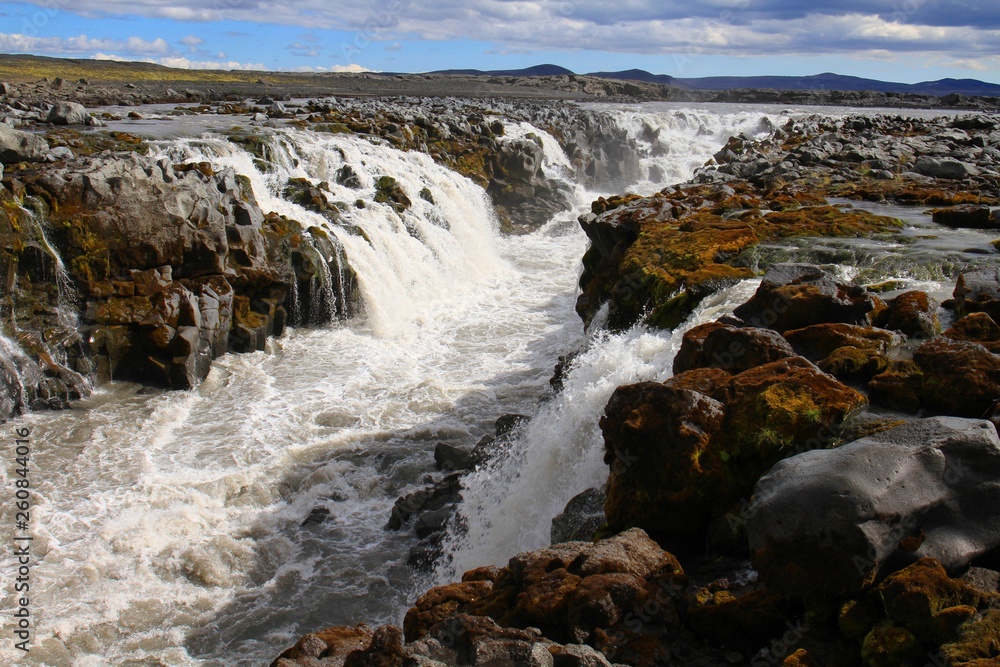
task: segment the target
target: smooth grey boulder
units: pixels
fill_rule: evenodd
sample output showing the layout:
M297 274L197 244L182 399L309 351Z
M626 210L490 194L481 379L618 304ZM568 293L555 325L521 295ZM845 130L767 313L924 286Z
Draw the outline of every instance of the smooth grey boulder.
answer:
M4 123L0 123L0 163L11 164L22 162L40 162L45 160L50 150L48 142L41 136L13 129Z
M80 125L87 124L90 115L84 106L78 103L72 102L57 102L49 112L46 122L58 125Z
M917 172L923 175L938 178L958 180L978 175L980 171L973 165L951 158L922 157L917 160L914 167Z
M748 513L747 529L754 565L767 585L778 593L801 597L810 593L839 594L858 592L875 581L878 577L919 558L933 557L953 572L1000 547L1000 439L992 422L951 417L937 417L912 422L831 450L814 450L783 460L758 482Z

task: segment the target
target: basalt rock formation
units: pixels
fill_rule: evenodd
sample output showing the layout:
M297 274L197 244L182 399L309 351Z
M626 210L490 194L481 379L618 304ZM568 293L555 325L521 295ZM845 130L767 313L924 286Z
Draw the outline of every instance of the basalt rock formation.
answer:
M8 174L1 189L0 227L6 242L0 255L0 274L5 278L0 306L13 325L11 332L39 370L20 374L29 384L21 389L20 406L4 412L4 418L24 407L58 406L89 391L89 380L127 379L162 387L189 388L206 376L212 359L224 353L261 350L268 336L280 334L289 320L319 323L350 314L354 301L351 284L336 285L341 301L335 302L334 294L315 295L318 272L351 278L330 238L323 232L275 215L264 215L247 182L229 169L216 174L207 163L177 165L132 153L78 159L55 166Z

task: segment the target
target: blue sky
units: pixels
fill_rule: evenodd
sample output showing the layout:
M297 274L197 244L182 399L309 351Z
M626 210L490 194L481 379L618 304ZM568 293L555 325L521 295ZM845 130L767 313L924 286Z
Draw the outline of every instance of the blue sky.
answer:
M509 69L553 62L580 73L637 68L675 76L838 73L907 82L968 77L1000 82L1000 3L995 0L846 0L808 3L790 0L706 0L695 4L676 0L541 0L443 0L433 3L410 0L346 0L335 4L317 0L275 2L268 0L38 0L32 2L0 3L0 52L83 58L142 60L178 67L236 69L418 72L452 68Z

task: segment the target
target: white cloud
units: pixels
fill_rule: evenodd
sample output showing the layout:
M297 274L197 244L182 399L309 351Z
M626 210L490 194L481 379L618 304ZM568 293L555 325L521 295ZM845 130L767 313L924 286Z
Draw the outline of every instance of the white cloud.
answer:
M357 73L374 72L370 69L357 64L350 64L346 66L335 65L329 70L338 73Z
M243 70L266 70L264 63L242 63L230 60L211 60L195 61L182 56L168 56L161 58L144 58L140 62L162 65L168 67L183 69ZM134 61L135 59L126 58L116 54L97 53L92 56L96 60L106 60L120 62Z
M197 46L201 45L205 43L204 39L195 35L188 35L178 41L181 44L187 46Z
M292 51L296 56L315 59L321 50L312 31L339 30L348 34L339 42L323 38L328 53L341 54L341 62L351 62L353 54L376 41L390 46L415 40L473 39L495 44L498 52L574 51L585 50L684 56L693 54L810 56L878 52L934 56L972 62L995 55L1000 41L1000 2L985 0L938 2L931 0L826 0L817 4L790 0L707 0L697 3L679 0L513 0L442 0L424 4L409 0L342 0L334 5L324 0L221 0L211 3L193 0L84 0L72 6L67 3L62 10L97 16L137 15L187 21L238 21L306 27ZM111 40L92 40L91 48L44 45L38 48L0 44L0 51L32 51L44 53L130 53L160 57L175 55L163 44L149 43L147 51ZM201 38L191 34L181 40L192 58L211 58L197 49ZM44 7L53 0L25 0Z
M325 72L336 73L360 73L375 72L375 71L357 64L351 64L346 66L336 65L328 67L324 66L315 66L307 65L294 67L292 71L301 72L312 72L321 73Z
M137 37L130 37L124 40L112 39L92 39L84 35L69 38L51 37L37 37L20 34L0 33L0 52L16 53L25 52L50 55L87 55L101 51L116 51L138 56L169 54L171 50L167 42L161 38L150 41Z

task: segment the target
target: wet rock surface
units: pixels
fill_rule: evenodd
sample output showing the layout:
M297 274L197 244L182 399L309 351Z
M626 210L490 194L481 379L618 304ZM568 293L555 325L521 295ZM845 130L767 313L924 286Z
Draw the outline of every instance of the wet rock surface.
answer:
M992 422L951 418L934 418L916 421L834 449L804 453L779 463L757 483L747 528L755 565L771 590L802 597L814 591L837 594L858 592L870 584L891 559L935 558L953 573L1000 546L1000 534L995 532L996 483L1000 470L1000 439Z

